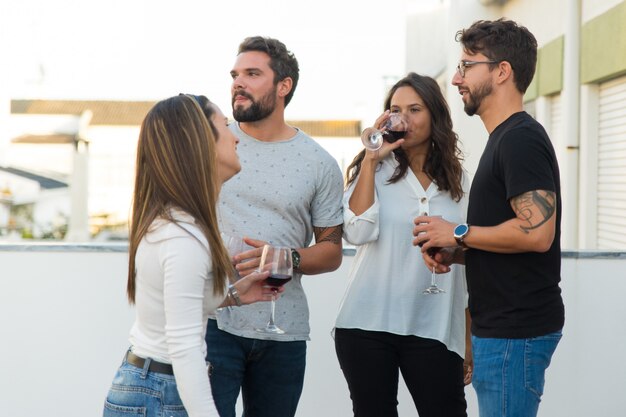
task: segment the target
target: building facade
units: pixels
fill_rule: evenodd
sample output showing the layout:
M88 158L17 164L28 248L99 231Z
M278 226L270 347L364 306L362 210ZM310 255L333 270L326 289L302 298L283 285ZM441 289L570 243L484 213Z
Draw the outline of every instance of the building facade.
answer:
M539 49L536 75L525 96L525 105L528 112L544 125L554 144L560 162L563 199L562 247L569 249L626 249L626 24L626 0L443 0L439 8L424 15L418 13L409 19L419 28L408 31L407 70L420 72L436 77L445 89L456 130L462 142L466 157L465 166L473 175L488 136L478 117L466 117L456 88L450 85L461 51L454 38L457 31L480 19L510 18L527 27L537 37ZM443 45L433 42L431 48L422 39L428 37L444 37ZM420 32L419 27L426 28L430 33Z

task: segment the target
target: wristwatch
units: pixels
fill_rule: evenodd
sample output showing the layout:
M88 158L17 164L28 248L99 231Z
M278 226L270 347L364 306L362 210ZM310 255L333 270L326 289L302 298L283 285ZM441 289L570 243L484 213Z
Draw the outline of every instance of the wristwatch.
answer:
M231 285L228 286L228 294L233 300L236 306L240 307L241 305L242 307L242 302L239 296L238 291L235 286L231 284Z
M291 249L292 263L293 268L296 272L300 270L300 266L301 256L299 252L295 249L293 248Z
M467 248L467 246L464 241L465 238L469 232L470 228L470 224L459 224L455 227L454 232L454 237L458 245Z

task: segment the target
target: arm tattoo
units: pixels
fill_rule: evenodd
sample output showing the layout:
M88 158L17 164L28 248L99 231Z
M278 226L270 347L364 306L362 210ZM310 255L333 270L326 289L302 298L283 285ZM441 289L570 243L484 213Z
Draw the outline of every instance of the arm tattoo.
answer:
M529 224L521 226L521 230L527 234L532 230L538 228L549 220L554 214L556 210L556 195L554 192L542 190L535 190L519 195L511 200L512 207L519 219Z
M319 243L327 241L336 244L341 244L342 240L342 231L343 225L339 225L331 227L314 227L314 232L316 240L316 243Z

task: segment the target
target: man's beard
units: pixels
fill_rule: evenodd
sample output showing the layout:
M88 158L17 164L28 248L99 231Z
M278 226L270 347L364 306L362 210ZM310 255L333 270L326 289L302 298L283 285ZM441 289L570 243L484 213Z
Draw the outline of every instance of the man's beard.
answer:
M238 122L255 122L266 118L273 112L276 107L276 94L277 88L275 85L274 88L259 100L257 101L249 94L243 91L235 92L232 99L233 115L234 119ZM251 104L247 109L240 106L235 108L235 96L237 95L243 96L251 100Z
M473 93L468 90L467 97L467 102L464 103L464 110L467 115L471 116L476 115L478 111L483 100L492 93L493 89L492 85L490 80L484 83L477 88L474 93Z

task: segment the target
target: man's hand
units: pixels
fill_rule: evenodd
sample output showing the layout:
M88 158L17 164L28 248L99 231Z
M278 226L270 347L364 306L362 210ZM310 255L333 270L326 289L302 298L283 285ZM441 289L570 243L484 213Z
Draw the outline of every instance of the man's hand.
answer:
M454 230L456 224L446 221L441 216L419 216L414 219L415 226L413 230L414 239L412 244L420 246L423 253L432 248L441 248L454 247L458 246L454 236Z
M245 276L250 274L259 269L260 260L263 248L263 246L268 244L267 242L244 237L244 243L254 248L243 252L242 252L234 256L233 259L235 263L235 268L240 276Z

